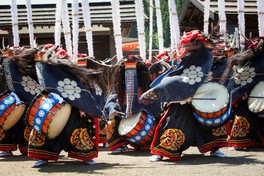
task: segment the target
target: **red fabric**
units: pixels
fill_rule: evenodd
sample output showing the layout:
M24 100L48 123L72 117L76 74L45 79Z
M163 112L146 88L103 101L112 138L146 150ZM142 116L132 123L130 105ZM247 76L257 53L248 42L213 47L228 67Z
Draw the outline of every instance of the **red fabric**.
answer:
M139 43L138 42L134 42L132 43L128 43L122 44L122 51L132 51L136 49L139 45Z

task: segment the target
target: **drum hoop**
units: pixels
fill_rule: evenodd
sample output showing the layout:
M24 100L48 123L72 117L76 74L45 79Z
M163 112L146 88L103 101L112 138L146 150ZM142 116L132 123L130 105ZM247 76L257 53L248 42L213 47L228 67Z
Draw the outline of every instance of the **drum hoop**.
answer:
M34 118L33 127L35 130L41 134L42 134L42 126L44 122L44 120L47 115L52 107L59 102L59 100L52 96L51 96L47 98L46 98L43 103L42 103L38 109L36 114Z
M202 125L211 126L215 126L221 124L227 120L231 114L232 107L230 103L229 105L229 107L227 111L228 112L226 112L222 115L216 118L211 119L205 118L200 116L194 112L193 113L198 122L204 124ZM221 120L218 122L216 122L216 120Z
M4 112L5 112L8 107L16 102L16 100L10 93L8 96L3 99L0 103L1 106L5 106L0 110L0 116L2 116ZM6 102L8 103L5 103Z
M229 103L230 100L229 99L230 97L227 89L222 84L214 82L208 82L201 85L201 86L205 84L214 84L219 86L222 87L225 92L226 92L227 98L224 105L220 107L216 110L212 111L213 110L209 111L202 111L202 110L197 108L197 105L196 107L194 103L193 105L193 101L191 101L192 106L197 110L200 112L205 113L212 113L217 112L221 110L226 107Z
M154 124L154 118L148 114L146 114L147 118L145 123L141 130L134 136L130 138L127 138L128 141L135 143L140 141L145 138L148 134L149 132L152 128ZM140 139L137 139L138 138Z
M257 83L252 89L249 95L247 103L248 105L248 107L250 107L251 103L250 101L253 99L256 99L254 98L250 98L252 95L254 90L258 88L256 87L262 86L260 85L264 85L264 81L261 81ZM258 113L264 110L264 109L260 109L260 110L249 108L249 110L254 113Z
M26 119L29 115L31 110L31 106L37 101L40 96L44 96L45 97L44 95L48 95L49 94L45 91L42 92L37 94L29 104L29 107L26 111L25 117Z

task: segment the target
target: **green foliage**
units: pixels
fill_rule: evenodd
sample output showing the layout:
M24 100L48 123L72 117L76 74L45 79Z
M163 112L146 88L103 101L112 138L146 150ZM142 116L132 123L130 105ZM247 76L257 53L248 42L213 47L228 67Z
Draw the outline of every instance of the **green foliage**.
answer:
M162 17L163 33L164 43L164 47L170 47L170 36L169 13L168 4L168 0L160 0L161 11ZM153 12L153 45L152 43L153 49L158 49L158 40L157 27L157 23L155 9L154 7ZM149 23L146 23L145 29L146 37L146 45L148 48L149 44ZM150 0L144 0L145 13L149 18L149 6ZM177 7L177 11L179 12L183 5L184 1L182 0L175 0ZM155 2L153 2L153 3L155 7Z

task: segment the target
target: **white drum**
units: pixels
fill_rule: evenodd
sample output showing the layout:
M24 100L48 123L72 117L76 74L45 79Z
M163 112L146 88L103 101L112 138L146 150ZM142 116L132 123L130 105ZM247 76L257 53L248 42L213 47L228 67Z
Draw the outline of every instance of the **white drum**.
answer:
M127 135L130 133L134 133L130 135L134 135L135 135L145 123L146 119L146 116L142 117L142 112L140 112L126 118L123 118L120 122L118 129L118 133L122 136ZM126 137L131 137L129 134L129 136Z
M55 97L49 94L43 93L42 95L42 93L35 97L27 111L26 118L29 125L38 132L47 136L48 138L53 139L57 137L62 131L66 125L70 117L71 111L71 105L68 103L64 102L60 103Z
M211 126L215 127L216 126L221 124L225 121L226 121L230 114L230 110L229 95L228 90L222 85L218 83L210 82L203 84L200 86L195 94L192 99L191 102L194 108L195 112L194 114L198 121L203 124L210 127Z
M259 114L261 116L263 115L264 111L264 81L259 81L261 82L257 83L251 91L249 95L248 102L248 107L251 112Z
M133 143L137 143L137 144L142 146L146 146L150 144L153 138L154 132L156 125L153 117L149 115L144 112L139 112L127 118L123 118L120 122L118 129L119 134L124 137L125 137L125 139Z

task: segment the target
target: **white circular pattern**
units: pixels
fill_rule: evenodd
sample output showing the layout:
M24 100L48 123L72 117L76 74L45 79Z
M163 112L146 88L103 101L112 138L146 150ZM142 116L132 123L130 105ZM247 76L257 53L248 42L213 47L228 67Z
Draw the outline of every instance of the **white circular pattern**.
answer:
M136 136L136 138L134 138L138 141L141 140L141 136Z
M40 131L39 126L35 125L34 128L36 131L39 131L39 129Z
M77 82L73 80L71 81L70 79L66 78L62 81L58 81L58 85L57 89L60 93L61 92L62 97L67 98L72 101L74 101L76 99L81 98L80 92L81 94L81 89L82 88L78 87Z
M220 119L217 119L213 122L216 123L220 123Z
M146 125L145 128L147 130L149 130L150 129L150 125Z
M204 121L204 119L200 118L198 120L203 123Z
M136 142L136 140L135 139L131 139L131 142Z
M227 118L227 114L225 114L222 119L225 120Z
M41 110L38 112L38 116L43 117L45 113L43 112L45 111Z
M235 84L243 86L247 85L249 83L253 82L253 78L256 76L255 69L252 67L247 66L242 68L237 68L234 74Z
M40 118L36 118L35 120L38 125L41 123L41 119Z
M41 92L41 86L34 81L31 77L27 76L23 76L22 79L21 84L24 88L25 93L26 92L28 92L32 95L35 95Z
M10 100L8 99L6 100L4 100L4 104L6 104L6 105L10 103Z
M207 124L211 125L213 123L210 121L206 121L206 125Z
M43 109L49 109L50 107L51 106L47 103L44 103L43 105Z
M0 106L0 110L3 110L5 107L2 103Z
M152 119L150 117L148 120L148 123L152 123Z
M146 135L146 131L142 131L141 134L141 136L145 136Z
M182 74L180 75L183 76L183 82L188 83L191 85L193 85L197 82L201 82L202 80L203 75L202 68L199 66L197 67L193 65L188 68L184 69Z

